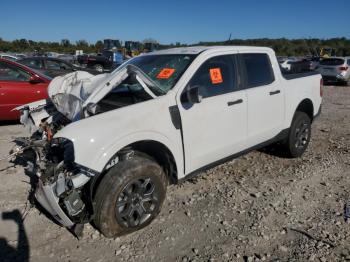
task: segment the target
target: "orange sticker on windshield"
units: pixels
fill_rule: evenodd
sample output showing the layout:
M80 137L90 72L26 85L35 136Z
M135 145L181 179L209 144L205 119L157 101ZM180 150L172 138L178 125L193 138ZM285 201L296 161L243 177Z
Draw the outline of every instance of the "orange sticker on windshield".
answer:
M157 76L158 79L168 79L175 71L175 69L171 68L163 68L159 73Z
M223 80L220 68L211 68L210 71L210 76L212 84L218 84L223 82Z

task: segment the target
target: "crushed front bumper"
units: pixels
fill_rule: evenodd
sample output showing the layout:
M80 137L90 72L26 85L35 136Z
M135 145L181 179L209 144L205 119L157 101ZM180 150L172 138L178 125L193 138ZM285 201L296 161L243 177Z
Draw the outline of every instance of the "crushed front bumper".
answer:
M55 183L48 185L44 185L42 181L39 178L39 182L35 193L35 196L38 201L54 218L54 219L62 225L66 227L71 227L75 225L71 220L65 213L59 204L59 199L56 195L55 193L56 183Z

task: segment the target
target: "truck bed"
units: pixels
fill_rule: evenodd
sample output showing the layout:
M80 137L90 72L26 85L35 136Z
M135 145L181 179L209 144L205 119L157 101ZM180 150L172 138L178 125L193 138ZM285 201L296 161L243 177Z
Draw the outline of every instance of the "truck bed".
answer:
M306 77L314 75L318 75L320 73L316 71L311 71L299 73L293 73L293 72L291 73L283 71L280 72L282 72L282 76L287 80L289 80L299 78Z

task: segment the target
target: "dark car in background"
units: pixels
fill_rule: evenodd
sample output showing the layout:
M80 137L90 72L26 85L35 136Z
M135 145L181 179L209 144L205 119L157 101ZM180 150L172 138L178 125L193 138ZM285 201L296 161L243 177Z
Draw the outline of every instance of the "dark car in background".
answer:
M45 75L52 77L54 77L62 75L79 70L88 72L95 75L99 73L95 70L86 68L82 68L61 59L56 58L44 57L30 57L19 60L18 61L18 62L31 68L35 69L39 71Z
M308 60L310 64L310 70L317 70L319 66L321 58L319 57L315 57L317 56L313 57L307 58L307 62Z
M285 73L289 74L306 72L314 70L311 59L304 58L288 57L290 58L281 57L277 59L279 63L282 71Z
M290 71L294 73L299 73L311 71L311 61L309 61L306 59L302 59L291 63L291 67Z
M107 50L105 50L100 54L96 55L86 54L78 56L78 63L82 66L86 68L91 68L99 72L110 71L114 70L117 67L123 62L123 57L121 53Z

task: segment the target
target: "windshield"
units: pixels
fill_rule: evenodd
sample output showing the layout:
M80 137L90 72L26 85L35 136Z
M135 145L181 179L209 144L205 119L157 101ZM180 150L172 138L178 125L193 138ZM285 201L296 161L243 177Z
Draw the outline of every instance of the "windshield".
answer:
M152 80L158 85L164 95L166 93L173 88L179 79L191 63L195 57L195 55L142 55L132 59L128 61L122 66L116 69L115 73L116 72L130 64L134 65L140 69ZM151 90L158 94L157 90ZM148 88L152 89L152 85Z

